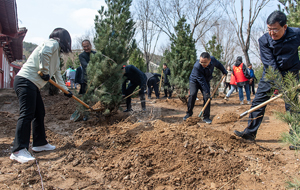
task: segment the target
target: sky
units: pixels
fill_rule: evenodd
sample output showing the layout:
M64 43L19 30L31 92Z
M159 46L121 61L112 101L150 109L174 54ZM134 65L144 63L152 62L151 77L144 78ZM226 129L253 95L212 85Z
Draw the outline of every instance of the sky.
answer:
M16 0L17 4L17 11L19 22L19 27L26 27L28 31L25 37L24 41L39 44L48 38L50 34L55 28L60 27L64 28L68 30L72 38L73 44L74 44L76 38L85 35L87 31L91 31L94 27L94 23L95 15L98 15L98 11L101 7L106 5L104 0ZM271 2L266 6L262 12L262 14L270 14L273 10L277 9L278 0L271 0Z

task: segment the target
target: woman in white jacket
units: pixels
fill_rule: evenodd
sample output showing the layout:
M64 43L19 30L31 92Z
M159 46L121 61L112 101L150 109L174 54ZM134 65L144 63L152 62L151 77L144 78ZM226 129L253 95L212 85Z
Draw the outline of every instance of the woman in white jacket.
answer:
M62 78L60 68L60 53L67 53L71 52L71 38L69 32L62 28L56 28L50 35L48 40L47 40L36 48L16 76L14 82L14 88L19 100L20 112L20 116L17 123L14 143L10 159L15 160L21 163L25 163L31 160L35 160L35 158L28 152L30 139L31 127L32 122L33 146L32 150L36 152L54 150L55 146L49 144L46 139L44 123L45 111L43 101L39 89L43 87L52 76L54 76L57 83L69 91L69 94L64 94L68 97L72 97L72 94L65 85ZM38 71L42 71L43 76L38 75Z

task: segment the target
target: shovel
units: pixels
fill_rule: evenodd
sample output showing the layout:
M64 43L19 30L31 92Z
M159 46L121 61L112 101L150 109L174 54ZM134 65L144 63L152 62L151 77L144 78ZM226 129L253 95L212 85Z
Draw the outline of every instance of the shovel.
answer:
M94 109L82 101L78 98L76 96L72 95L72 98L79 102L80 103L84 106L92 111L99 111L100 109L101 108L95 109ZM53 81L54 80L49 79L49 82L59 89L63 91L65 94L69 94L69 92L59 85ZM40 71L38 71L38 74L41 76L43 76L43 73Z
M278 95L272 98L271 98L268 100L248 110L241 114L238 118L239 119L243 117L249 113L251 113L260 108L267 105L268 104L273 101L283 96L283 94L278 94ZM300 83L299 85L295 88L299 88L300 87Z
M218 88L220 84L223 80L226 75L223 75L221 79L215 88L209 99L207 101L203 108L198 116L199 117L203 116L202 115L202 114L208 105L214 95Z

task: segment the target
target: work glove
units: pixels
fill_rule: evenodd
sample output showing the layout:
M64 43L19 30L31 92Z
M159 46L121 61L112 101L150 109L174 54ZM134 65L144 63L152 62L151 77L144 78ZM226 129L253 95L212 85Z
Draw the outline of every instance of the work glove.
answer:
M73 94L72 93L69 89L68 91L69 93L68 94L64 93L64 95L70 98L71 98Z
M43 74L43 76L39 76L45 81L49 81L50 77L50 75L48 74Z

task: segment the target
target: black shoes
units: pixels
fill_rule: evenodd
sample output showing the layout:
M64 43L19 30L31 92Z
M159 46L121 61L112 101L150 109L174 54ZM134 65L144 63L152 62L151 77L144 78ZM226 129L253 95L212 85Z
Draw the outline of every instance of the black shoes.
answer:
M134 110L131 109L127 109L122 112L129 112Z
M300 150L300 145L298 143L296 146L292 145L289 146L289 149L292 150Z
M245 132L240 132L236 130L234 132L235 135L244 139L254 141L256 137L256 136L248 134L243 133Z
M184 121L188 120L186 119L192 116L189 114L185 114L187 115L183 117L183 121Z
M212 122L212 120L208 118L205 118L202 120L208 124L211 124Z

